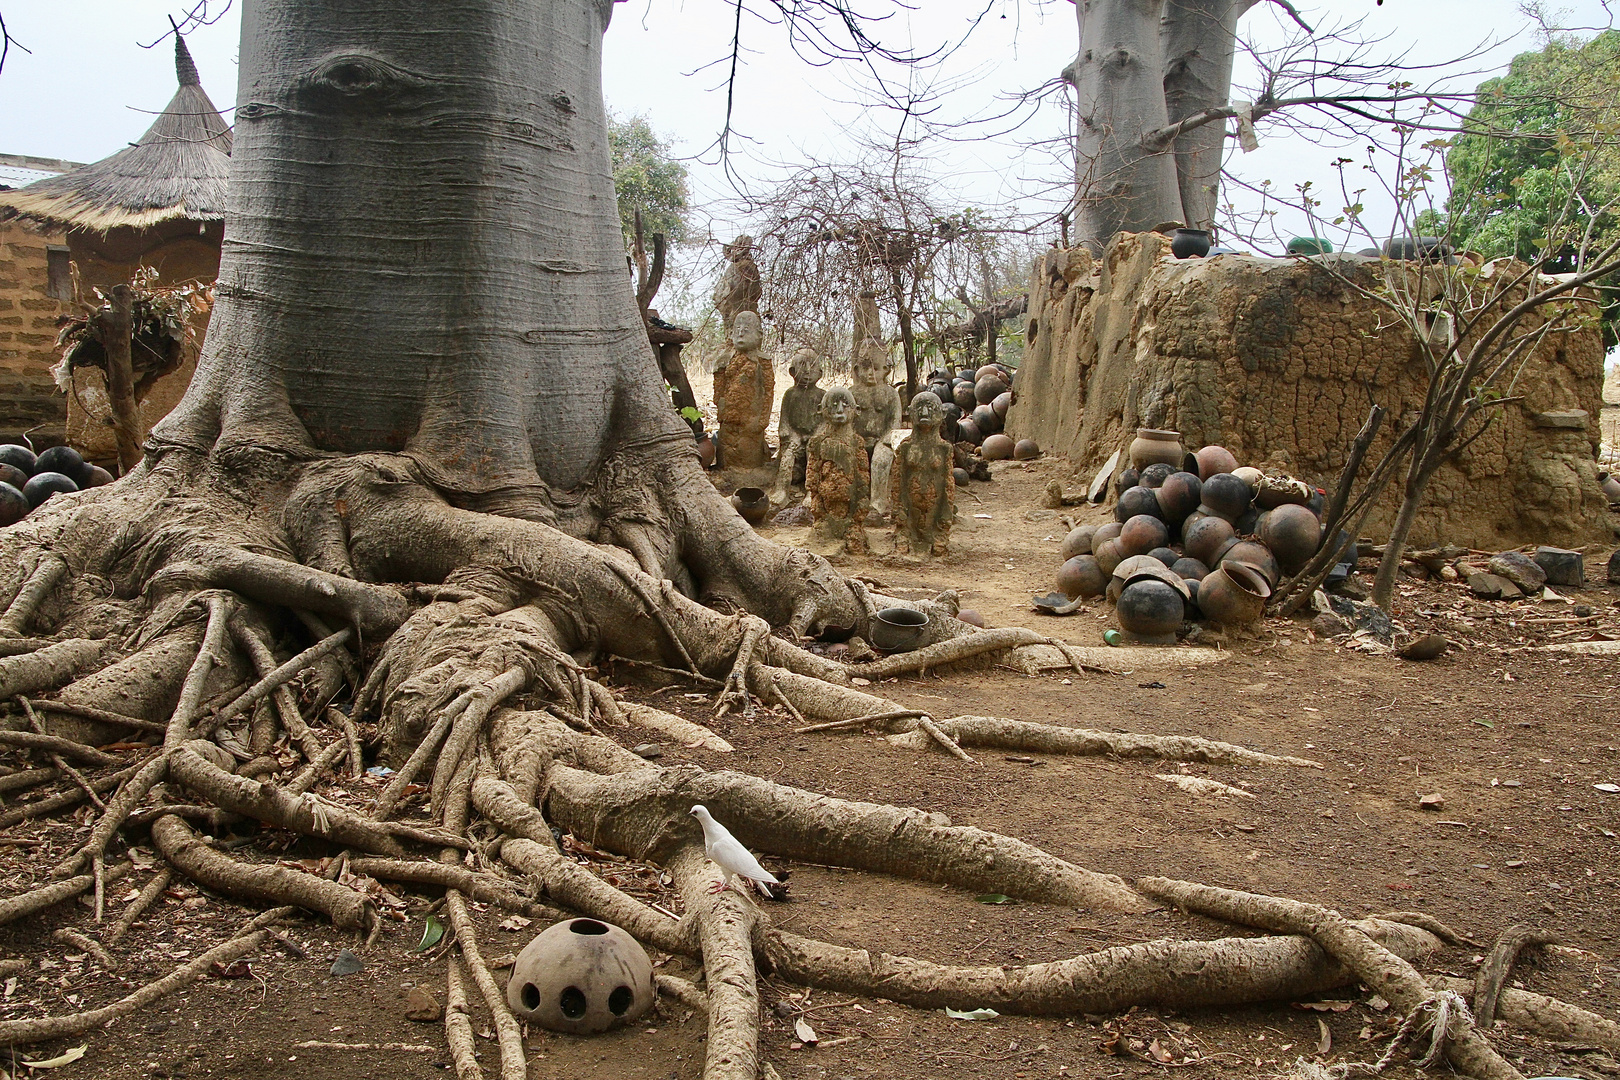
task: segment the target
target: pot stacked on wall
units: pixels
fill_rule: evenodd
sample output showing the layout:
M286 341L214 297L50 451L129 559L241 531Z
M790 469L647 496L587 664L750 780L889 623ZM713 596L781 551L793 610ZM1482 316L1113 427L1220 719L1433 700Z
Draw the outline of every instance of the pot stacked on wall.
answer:
M1065 538L1056 585L1071 599L1102 595L1114 602L1121 629L1135 641L1171 644L1185 621L1201 618L1226 627L1256 623L1278 581L1301 570L1320 547L1323 493L1292 477L1264 475L1256 468L1243 468L1226 448L1211 445L1189 454L1182 449L1178 432L1141 428L1130 447L1131 465L1118 479L1114 523L1078 526Z

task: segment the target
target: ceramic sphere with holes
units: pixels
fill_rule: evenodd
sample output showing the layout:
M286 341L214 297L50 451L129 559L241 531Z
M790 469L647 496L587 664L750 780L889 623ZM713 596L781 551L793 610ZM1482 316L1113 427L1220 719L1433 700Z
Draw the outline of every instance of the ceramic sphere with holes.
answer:
M640 944L623 929L594 919L578 918L553 925L533 939L517 957L507 989L507 1000L515 1015L551 1030L575 1034L593 1034L629 1023L650 1011L656 998L651 962Z

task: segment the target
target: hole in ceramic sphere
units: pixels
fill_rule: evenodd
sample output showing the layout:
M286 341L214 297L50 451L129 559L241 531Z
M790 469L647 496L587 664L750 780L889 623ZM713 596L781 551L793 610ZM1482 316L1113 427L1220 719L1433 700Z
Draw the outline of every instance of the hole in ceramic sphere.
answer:
M622 985L612 991L608 999L608 1005L611 1012L618 1017L625 1014L633 1003L634 994L630 987Z
M569 924L572 933L584 935L603 935L608 933L609 927L605 924L595 920L587 919L576 919Z
M532 1011L536 1010L540 1004L540 993L538 987L531 983L525 983L521 990L521 999L525 1009Z
M566 1019L581 1019L587 1011L587 999L583 992L575 986L569 986L562 991L559 997L559 1006Z

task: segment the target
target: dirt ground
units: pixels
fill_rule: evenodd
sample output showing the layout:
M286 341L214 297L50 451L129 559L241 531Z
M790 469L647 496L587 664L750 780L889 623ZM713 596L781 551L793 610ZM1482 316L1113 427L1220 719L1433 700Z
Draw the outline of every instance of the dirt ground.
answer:
M1481 603L1459 586L1411 580L1400 587L1397 623L1447 634L1460 648L1423 665L1315 640L1304 622L1269 622L1255 638L1228 642L1224 664L1032 678L1003 669L888 682L872 689L938 716L981 714L1109 730L1201 735L1322 762L1323 769L1255 768L980 753L973 767L940 753L897 749L872 733L793 734L791 719L767 710L714 723L735 754L667 747L662 761L742 770L835 796L916 806L1025 839L1083 866L1123 875L1165 875L1319 902L1356 916L1396 910L1423 911L1485 945L1520 922L1559 932L1563 945L1525 955L1513 983L1620 1019L1620 796L1593 787L1620 781L1620 660L1544 653L1536 646L1620 631L1620 589L1602 584L1605 555L1590 552L1587 588L1560 602ZM1375 1060L1399 1018L1354 985L1330 993L1316 1009L1285 1003L1179 1013L1140 1009L1124 1016L959 1020L879 1001L802 991L763 980L762 1053L787 1080L949 1077L1131 1077L1188 1068L1197 1076L1282 1075L1299 1055L1329 1063ZM434 897L390 887L392 920L370 948L311 920L288 931L305 956L278 945L252 956L248 978L209 978L105 1030L21 1053L36 1060L85 1044L85 1056L50 1073L56 1077L410 1078L443 1076L450 1067L441 1025L406 1020L406 993L420 985L443 999L445 961L438 949L415 953ZM766 858L767 865L792 870L790 902L767 908L774 925L837 943L964 964L1017 965L1158 937L1214 937L1245 932L1165 910L1134 917L1026 903L986 904L957 889ZM1062 620L1035 614L1028 597L1048 591L1065 525L1039 502L1046 480L1069 478L1060 460L995 466L996 479L967 488L951 556L924 566L871 557L842 566L907 597L953 588L993 626L1027 625L1078 644L1097 645L1108 622L1104 604ZM83 901L0 930L0 955L33 961L0 990L0 1019L68 1012L111 1002L228 936L251 912L191 887L175 887L113 952L123 965L110 975L79 950L50 938L60 926L96 932ZM700 1078L705 1020L665 1001L641 1024L592 1039L528 1032L532 1079ZM11 895L38 881L84 830L82 819L22 824L0 836L0 893ZM1617 1077L1620 1064L1594 1048L1553 1044L1501 1028L1494 1041L1528 1076ZM645 898L678 910L678 897L651 871L580 851L591 867ZM271 831L229 839L238 857L317 860L332 853ZM514 954L540 926L504 930L500 911L480 912L484 955ZM1196 798L1154 776L1183 772L1225 781L1254 797ZM703 720L711 704L682 687L624 693ZM1446 950L1425 969L1471 978L1482 947ZM498 1052L475 990L474 1023L486 1075L498 1075ZM109 890L109 920L153 871L142 869ZM355 948L365 964L357 974L329 974L339 949ZM1172 1059L1162 1065L1109 1051L1154 1043ZM805 1048L793 1035L797 1014L813 1025L820 1045ZM336 797L365 783L336 779L319 789ZM695 976L690 964L654 955L665 971ZM1419 809L1420 796L1441 795L1439 810ZM1386 1075L1417 1076L1405 1059ZM793 543L804 529L768 530Z

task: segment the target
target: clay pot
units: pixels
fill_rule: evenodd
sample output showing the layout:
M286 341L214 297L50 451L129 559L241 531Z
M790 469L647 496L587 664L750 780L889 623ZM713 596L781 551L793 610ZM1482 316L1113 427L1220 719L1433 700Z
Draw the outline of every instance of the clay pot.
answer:
M701 466L705 469L713 468L717 457L717 448L714 436L709 433L705 433L696 439L696 444Z
M894 607L880 610L870 622L870 642L873 647L887 653L910 652L920 647L929 623L929 617L926 613L910 608Z
M1166 463L1160 462L1151 465L1141 471L1139 484L1150 489L1158 489L1168 477L1174 474L1177 470Z
M1005 378L1005 373L1002 367L996 364L987 364L976 369L974 376L975 380L993 376Z
M1165 566L1170 567L1173 563L1177 561L1178 557L1175 551L1167 546L1162 546L1154 549L1148 553L1148 556L1155 559Z
M1039 457L1041 453L1039 446L1034 440L1025 438L1017 441L1015 445L1013 455L1016 460L1024 461L1031 460Z
M995 397L991 404L999 416L1005 418L1013 401L1013 394L1009 391Z
M943 418L939 429L941 437L948 443L959 441L958 425L964 414L953 402L947 401L942 408Z
M1095 552L1102 543L1108 540L1117 538L1123 530L1123 522L1114 521L1105 523L1097 527L1092 539L1092 551Z
M20 491L28 483L29 475L13 465L0 462L0 483L8 484Z
M987 405L994 401L996 397L1010 390L998 372L994 372L981 377L976 381L974 389L975 396L978 403Z
M1235 522L1250 507L1251 491L1248 485L1231 473L1218 473L1203 482L1200 493L1201 508L1230 522Z
M1201 580L1209 574L1209 569L1205 564L1193 558L1183 556L1177 559L1171 564L1170 569L1184 579L1196 582Z
M1119 546L1119 541L1115 539L1110 539L1094 545L1093 556L1101 571L1106 576L1111 575L1113 571L1125 557Z
M1231 470L1232 474L1237 476L1250 486L1251 492L1257 490L1264 474L1258 469L1253 467L1241 467Z
M1275 477L1266 479L1255 488L1254 502L1259 508L1268 510L1284 504L1306 505L1316 490L1302 481L1290 478Z
M581 1035L602 1032L634 1021L650 1011L656 996L651 962L642 947L624 929L592 919L581 918L558 923L534 938L518 955L506 990L508 1003L516 1016L551 1030Z
M1600 489L1610 502L1620 502L1620 479L1606 473L1599 475Z
M27 481L23 489L23 493L32 508L37 508L55 495L76 492L81 489L74 481L64 474L46 471L37 473Z
M1278 563L1284 572L1291 575L1299 572L1317 551L1321 541L1321 525L1317 518L1307 507L1294 504L1285 504L1269 512L1261 532L1262 539L1275 556Z
M27 447L20 444L9 443L0 446L0 462L11 465L31 476L35 469L37 458L33 451Z
M977 446L983 442L984 436L971 418L965 418L958 422L958 441Z
M1118 476L1115 483L1116 495L1122 493L1132 487L1138 486L1139 472L1133 468L1128 468Z
M733 506L748 524L756 527L763 522L769 512L769 498L765 491L756 487L744 487L736 490L730 500Z
M1218 567L1200 581L1197 601L1198 606L1206 617L1219 624L1229 626L1240 626L1254 623L1260 618L1271 592L1270 587L1258 571L1244 563L1231 563Z
M972 383L959 381L953 387L951 400L966 414L971 413L978 403Z
M1198 476L1190 472L1183 471L1174 473L1157 488L1155 494L1164 520L1173 524L1182 523L1196 510L1201 501L1202 484Z
M1128 456L1133 467L1140 471L1155 463L1163 463L1178 469L1181 465L1184 453L1179 440L1179 432L1159 429L1139 428L1129 450Z
M1121 495L1115 509L1116 518L1122 523L1138 515L1147 515L1156 517L1161 513L1157 499L1153 491L1139 485L1126 490Z
M1117 543L1122 554L1126 556L1144 556L1154 549L1166 545L1168 540L1168 531L1164 523L1154 515L1140 514L1131 517L1125 522Z
M1233 472L1238 466L1235 456L1224 447L1217 445L1207 445L1195 453L1200 480L1205 480L1214 475L1225 472Z
M1172 235L1171 252L1176 259L1186 259L1190 257L1202 257L1208 255L1214 242L1210 231L1178 227Z
M33 471L35 475L48 472L58 473L71 479L79 489L88 486L90 465L77 450L65 445L57 445L42 451L37 457Z
M981 629L985 628L986 624L984 619L980 613L974 609L960 609L956 616L958 620Z
M1266 579L1268 586L1274 588L1279 579L1279 563L1270 549L1264 544L1251 540L1240 540L1221 557L1220 565L1224 566L1235 562L1247 564L1257 570Z
M1211 516L1183 529L1183 550L1185 555L1209 566L1215 565L1219 549L1237 538L1231 524L1222 518Z
M964 367L960 369L956 372L956 379L971 383L977 380L977 369Z
M980 432L987 436L1001 432L1004 425L1003 419L988 405L980 405L975 407L971 415L975 425Z
M1418 260L1436 262L1448 259L1451 255L1451 248L1438 237L1409 237L1393 238L1384 243L1382 252L1385 257L1398 260Z
M1074 556L1064 562L1057 572L1055 584L1070 600L1101 595L1105 590L1109 575L1104 572L1095 556L1082 554Z
M1076 527L1069 532L1063 541L1061 547L1061 558L1065 561L1077 555L1091 553L1093 537L1097 530L1097 526L1089 525L1082 525Z
M966 469L958 467L952 470L954 480L957 487L962 487L967 485L970 480L970 475Z
M982 453L986 460L993 461L1007 460L1011 458L1015 449L1015 443L1010 437L1004 434L993 434L984 439L982 446Z
M1252 505L1234 523L1234 528L1239 536L1252 536L1257 534L1259 519L1262 512Z
M1129 638L1143 643L1171 645L1175 643L1175 636L1183 621L1185 613L1185 603L1182 596L1167 583L1151 578L1143 578L1131 582L1122 592L1116 605L1116 613L1121 629Z
M27 499L20 489L8 483L0 482L0 527L12 525L26 516L31 508Z

